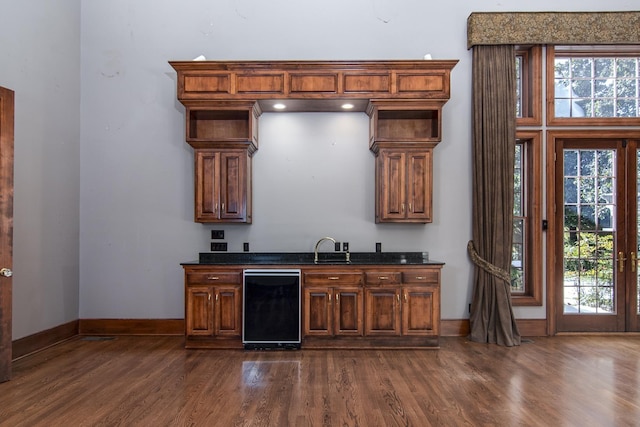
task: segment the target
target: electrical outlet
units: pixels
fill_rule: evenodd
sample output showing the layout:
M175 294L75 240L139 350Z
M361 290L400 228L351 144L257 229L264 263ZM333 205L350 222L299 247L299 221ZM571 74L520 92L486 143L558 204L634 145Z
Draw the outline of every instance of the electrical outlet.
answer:
M224 230L211 230L211 239L224 239Z
M349 250L349 243L347 242L343 242L342 244L342 248L344 252L348 252Z
M375 245L375 249L377 253L381 252L382 248L381 242L377 242Z
M227 243L225 242L212 242L211 245L211 251L221 251L226 252L227 250Z
M341 251L340 250L340 246L341 248L340 242L335 242L335 246L334 250L337 252Z
M243 244L243 251L245 252L249 252L249 244L250 243L246 242L244 243Z

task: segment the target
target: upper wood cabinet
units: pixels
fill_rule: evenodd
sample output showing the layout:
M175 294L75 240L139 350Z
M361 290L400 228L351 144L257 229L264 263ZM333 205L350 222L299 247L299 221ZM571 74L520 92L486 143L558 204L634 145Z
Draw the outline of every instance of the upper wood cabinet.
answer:
M217 164L212 153L202 153L203 165L200 170L196 159L196 222L250 222L251 187L251 157L258 148L258 120L263 111L277 111L275 103L285 104L287 112L342 111L345 103L351 104L349 111L366 112L370 118L370 148L384 165L376 181L377 222L431 222L432 149L442 138L442 108L450 97L450 74L458 60L393 60L382 61L170 61L171 66L177 71L177 97L186 109L185 141L196 149L242 149L246 151L248 160L244 178L228 181L203 169ZM240 210L231 215L215 214L216 202L228 208L235 199ZM403 159L378 154L382 149L405 150L420 149L422 153L412 152L398 153ZM231 186L231 200L225 201L223 187L217 187L216 181ZM246 215L238 213L246 208ZM246 204L241 202L246 195Z
M230 222L251 223L252 219L251 206L251 160L247 149L195 149L195 222Z
M410 149L392 148L394 149L380 149L377 155L376 162L376 222L402 222L427 223L432 221L432 148Z

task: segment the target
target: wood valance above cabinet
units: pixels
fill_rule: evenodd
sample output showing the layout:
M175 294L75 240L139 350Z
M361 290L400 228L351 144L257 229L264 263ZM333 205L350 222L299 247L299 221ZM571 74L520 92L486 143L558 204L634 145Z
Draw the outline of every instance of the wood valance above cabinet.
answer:
M450 96L450 73L458 60L398 60L394 61L240 61L235 62L209 61L170 61L171 66L178 72L178 99L186 105L191 101L214 100L298 100L286 111L341 111L339 101L352 100L357 111L365 111L368 101L372 99L421 99L448 100ZM263 111L273 111L273 106L260 102ZM315 102L303 102L311 99Z

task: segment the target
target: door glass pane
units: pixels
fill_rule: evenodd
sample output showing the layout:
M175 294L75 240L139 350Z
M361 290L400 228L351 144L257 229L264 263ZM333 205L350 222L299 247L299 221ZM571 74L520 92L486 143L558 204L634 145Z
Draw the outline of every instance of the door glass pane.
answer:
M564 234L563 248L564 256L564 314L609 314L614 312L615 290L615 259L614 254L616 201L615 196L615 150L578 150L565 150L563 156L564 166Z

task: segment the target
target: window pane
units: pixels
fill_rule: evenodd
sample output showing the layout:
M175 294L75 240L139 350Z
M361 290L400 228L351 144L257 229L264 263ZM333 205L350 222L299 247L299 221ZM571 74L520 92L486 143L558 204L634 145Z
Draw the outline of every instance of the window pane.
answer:
M521 118L522 116L522 92L523 72L522 68L523 58L522 56L516 56L516 95L517 99L516 106L516 117Z
M524 271L525 265L525 259L524 255L525 247L524 241L525 231L525 224L524 219L520 218L518 219L514 219L514 227L512 252L511 275L511 293L521 293L525 291L525 276Z
M556 117L581 117L604 118L625 117L629 118L640 117L640 58L593 57L589 58L579 57L570 57L566 58L556 58L554 62L555 82L555 97L554 104Z
M597 58L595 61L595 77L612 77L614 74L614 64L615 60L612 58Z
M517 143L516 146L515 156L514 179L514 216L522 216L523 208L522 209L523 197L523 176L522 153L522 144Z

